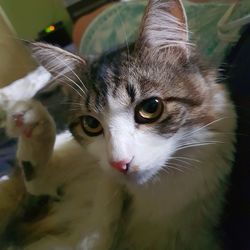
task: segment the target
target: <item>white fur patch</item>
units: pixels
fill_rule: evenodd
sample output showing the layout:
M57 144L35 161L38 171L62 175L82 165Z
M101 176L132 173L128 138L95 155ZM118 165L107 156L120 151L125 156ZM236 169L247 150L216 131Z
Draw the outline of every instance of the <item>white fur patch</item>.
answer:
M2 107L4 109L10 108L8 104L12 104L18 101L23 100L28 100L32 98L38 91L47 85L51 77L50 73L47 71L41 66L39 67L33 71L23 78L18 80L7 86L1 89L0 90L0 97L2 93L6 98L6 100ZM0 100L0 105L2 105L1 101L3 100Z
M8 175L4 175L0 177L0 182L2 182L6 181L10 179Z

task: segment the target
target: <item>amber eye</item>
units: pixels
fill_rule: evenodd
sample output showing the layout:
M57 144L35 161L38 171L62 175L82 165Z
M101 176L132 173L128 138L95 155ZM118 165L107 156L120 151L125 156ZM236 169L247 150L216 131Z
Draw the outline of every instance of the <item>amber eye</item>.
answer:
M103 129L99 121L95 118L91 116L85 116L81 117L81 123L83 131L89 136L96 136L100 135L103 131Z
M164 107L162 102L159 98L153 97L155 98L152 98L145 100L141 103L135 108L135 121L140 124L152 123L159 119L162 114L163 110L163 106Z

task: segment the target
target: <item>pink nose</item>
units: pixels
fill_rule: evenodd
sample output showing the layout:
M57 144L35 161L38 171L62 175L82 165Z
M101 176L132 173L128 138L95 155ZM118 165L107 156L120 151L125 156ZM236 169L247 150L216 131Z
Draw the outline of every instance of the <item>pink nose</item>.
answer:
M126 173L128 170L130 161L122 160L124 161L115 161L110 163L111 166L119 171L123 173Z

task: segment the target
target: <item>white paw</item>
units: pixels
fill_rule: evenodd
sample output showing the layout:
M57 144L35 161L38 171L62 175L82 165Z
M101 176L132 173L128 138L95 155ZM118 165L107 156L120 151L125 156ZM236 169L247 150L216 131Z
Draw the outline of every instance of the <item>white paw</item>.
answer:
M53 120L46 109L40 102L33 100L27 101L18 101L12 106L8 112L7 117L7 127L6 125L7 134L12 137L17 137L20 135L29 138L39 135L46 132L47 128L49 133L52 127L53 131L55 126Z

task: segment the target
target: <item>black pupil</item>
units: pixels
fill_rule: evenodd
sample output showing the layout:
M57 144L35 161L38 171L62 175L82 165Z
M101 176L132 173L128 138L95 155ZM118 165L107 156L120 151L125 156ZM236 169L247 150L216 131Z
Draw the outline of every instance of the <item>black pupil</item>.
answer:
M144 103L143 107L143 111L148 112L146 113L151 113L151 114L156 112L158 108L158 100L156 99L152 99L148 100L148 101Z
M85 121L86 123L89 127L94 129L99 127L99 123L98 120L95 119L95 118L88 116L86 118L85 116Z

